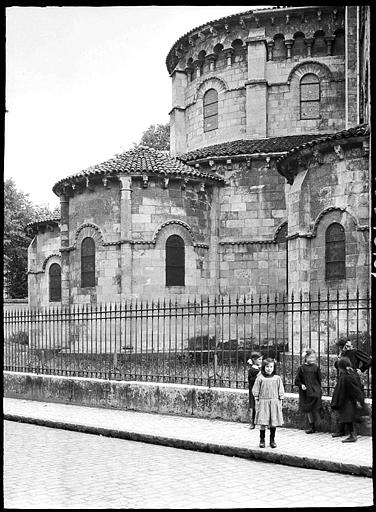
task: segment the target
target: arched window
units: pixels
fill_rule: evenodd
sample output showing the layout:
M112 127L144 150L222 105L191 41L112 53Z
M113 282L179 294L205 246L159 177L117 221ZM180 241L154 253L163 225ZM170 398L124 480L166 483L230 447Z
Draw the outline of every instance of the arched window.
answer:
M95 244L93 238L87 237L82 241L81 248L81 287L91 287L95 286Z
M185 286L185 252L184 241L180 236L176 235L172 235L167 239L166 244L166 286Z
M326 280L330 280L345 279L346 272L345 271L345 260L346 256L345 241L345 232L343 226L338 223L333 223L327 228L325 238L325 256Z
M320 83L318 78L314 73L310 73L305 75L301 78L300 85L300 119L316 119L320 117Z
M210 89L204 94L203 105L204 127L204 132L214 130L218 128L218 92L214 89Z
M278 34L274 36L273 60L277 61L280 60L285 60L286 58L286 48L284 40L284 36L282 34Z
M53 263L49 269L49 301L52 302L61 301L61 268L59 264Z
M324 31L317 31L314 36L314 41L312 47L312 57L317 56L325 56L328 54L327 45L325 41L324 35Z
M297 32L294 36L294 43L292 47L292 56L295 57L305 57L307 53L307 47L306 47L304 34L300 32Z

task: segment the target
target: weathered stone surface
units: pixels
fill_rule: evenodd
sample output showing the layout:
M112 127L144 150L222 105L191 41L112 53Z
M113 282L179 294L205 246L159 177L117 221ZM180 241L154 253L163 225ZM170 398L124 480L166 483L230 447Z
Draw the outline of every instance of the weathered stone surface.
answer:
M4 396L11 398L21 398L33 400L68 403L99 407L181 415L241 422L249 422L248 397L248 390L185 385L144 382L118 381L109 381L98 379L77 378L4 372ZM286 393L283 403L284 426L294 428L306 428L306 420L298 411L298 394ZM334 431L336 427L335 417L330 408L330 397L323 397L323 415L317 429L326 432ZM372 428L370 416L361 426L359 432L363 435L370 435ZM367 404L372 414L372 400L367 399Z

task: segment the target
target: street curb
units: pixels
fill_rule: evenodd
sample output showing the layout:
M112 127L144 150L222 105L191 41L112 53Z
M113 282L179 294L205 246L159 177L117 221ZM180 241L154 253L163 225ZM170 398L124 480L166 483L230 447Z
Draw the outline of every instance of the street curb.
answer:
M308 457L303 457L275 452L266 451L256 448L246 448L234 447L213 443L209 443L159 436L148 434L114 429L92 426L75 424L66 422L44 419L11 414L3 414L4 420L34 424L36 425L110 437L172 447L177 448L211 453L269 462L309 469L313 469L354 475L368 477L372 478L372 467L347 463L343 463Z

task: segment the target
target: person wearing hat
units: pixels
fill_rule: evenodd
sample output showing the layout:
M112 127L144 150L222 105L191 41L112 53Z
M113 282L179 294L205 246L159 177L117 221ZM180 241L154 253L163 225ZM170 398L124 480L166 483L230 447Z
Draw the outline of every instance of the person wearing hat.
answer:
M352 342L348 339L342 339L335 344L342 349L339 355L340 358L345 356L349 358L353 369L357 370L358 374L363 373L369 369L372 362L372 358L364 351L360 349L356 349L352 344ZM335 364L336 369L338 369L338 361L336 361Z

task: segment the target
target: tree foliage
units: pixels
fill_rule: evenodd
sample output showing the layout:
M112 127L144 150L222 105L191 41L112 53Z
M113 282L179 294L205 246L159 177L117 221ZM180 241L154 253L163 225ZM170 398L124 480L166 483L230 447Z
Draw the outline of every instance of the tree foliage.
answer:
M166 124L152 124L144 131L139 143L134 146L137 147L141 145L148 146L158 150L170 150L170 127L169 123Z
M4 181L4 236L3 240L4 270L8 294L9 298L23 298L27 296L27 260L28 256L27 251L32 237L25 233L24 228L28 223L43 217L50 217L59 216L60 212L56 209L52 211L48 206L33 204L29 198L29 194L23 192L17 189L15 182L11 178Z

